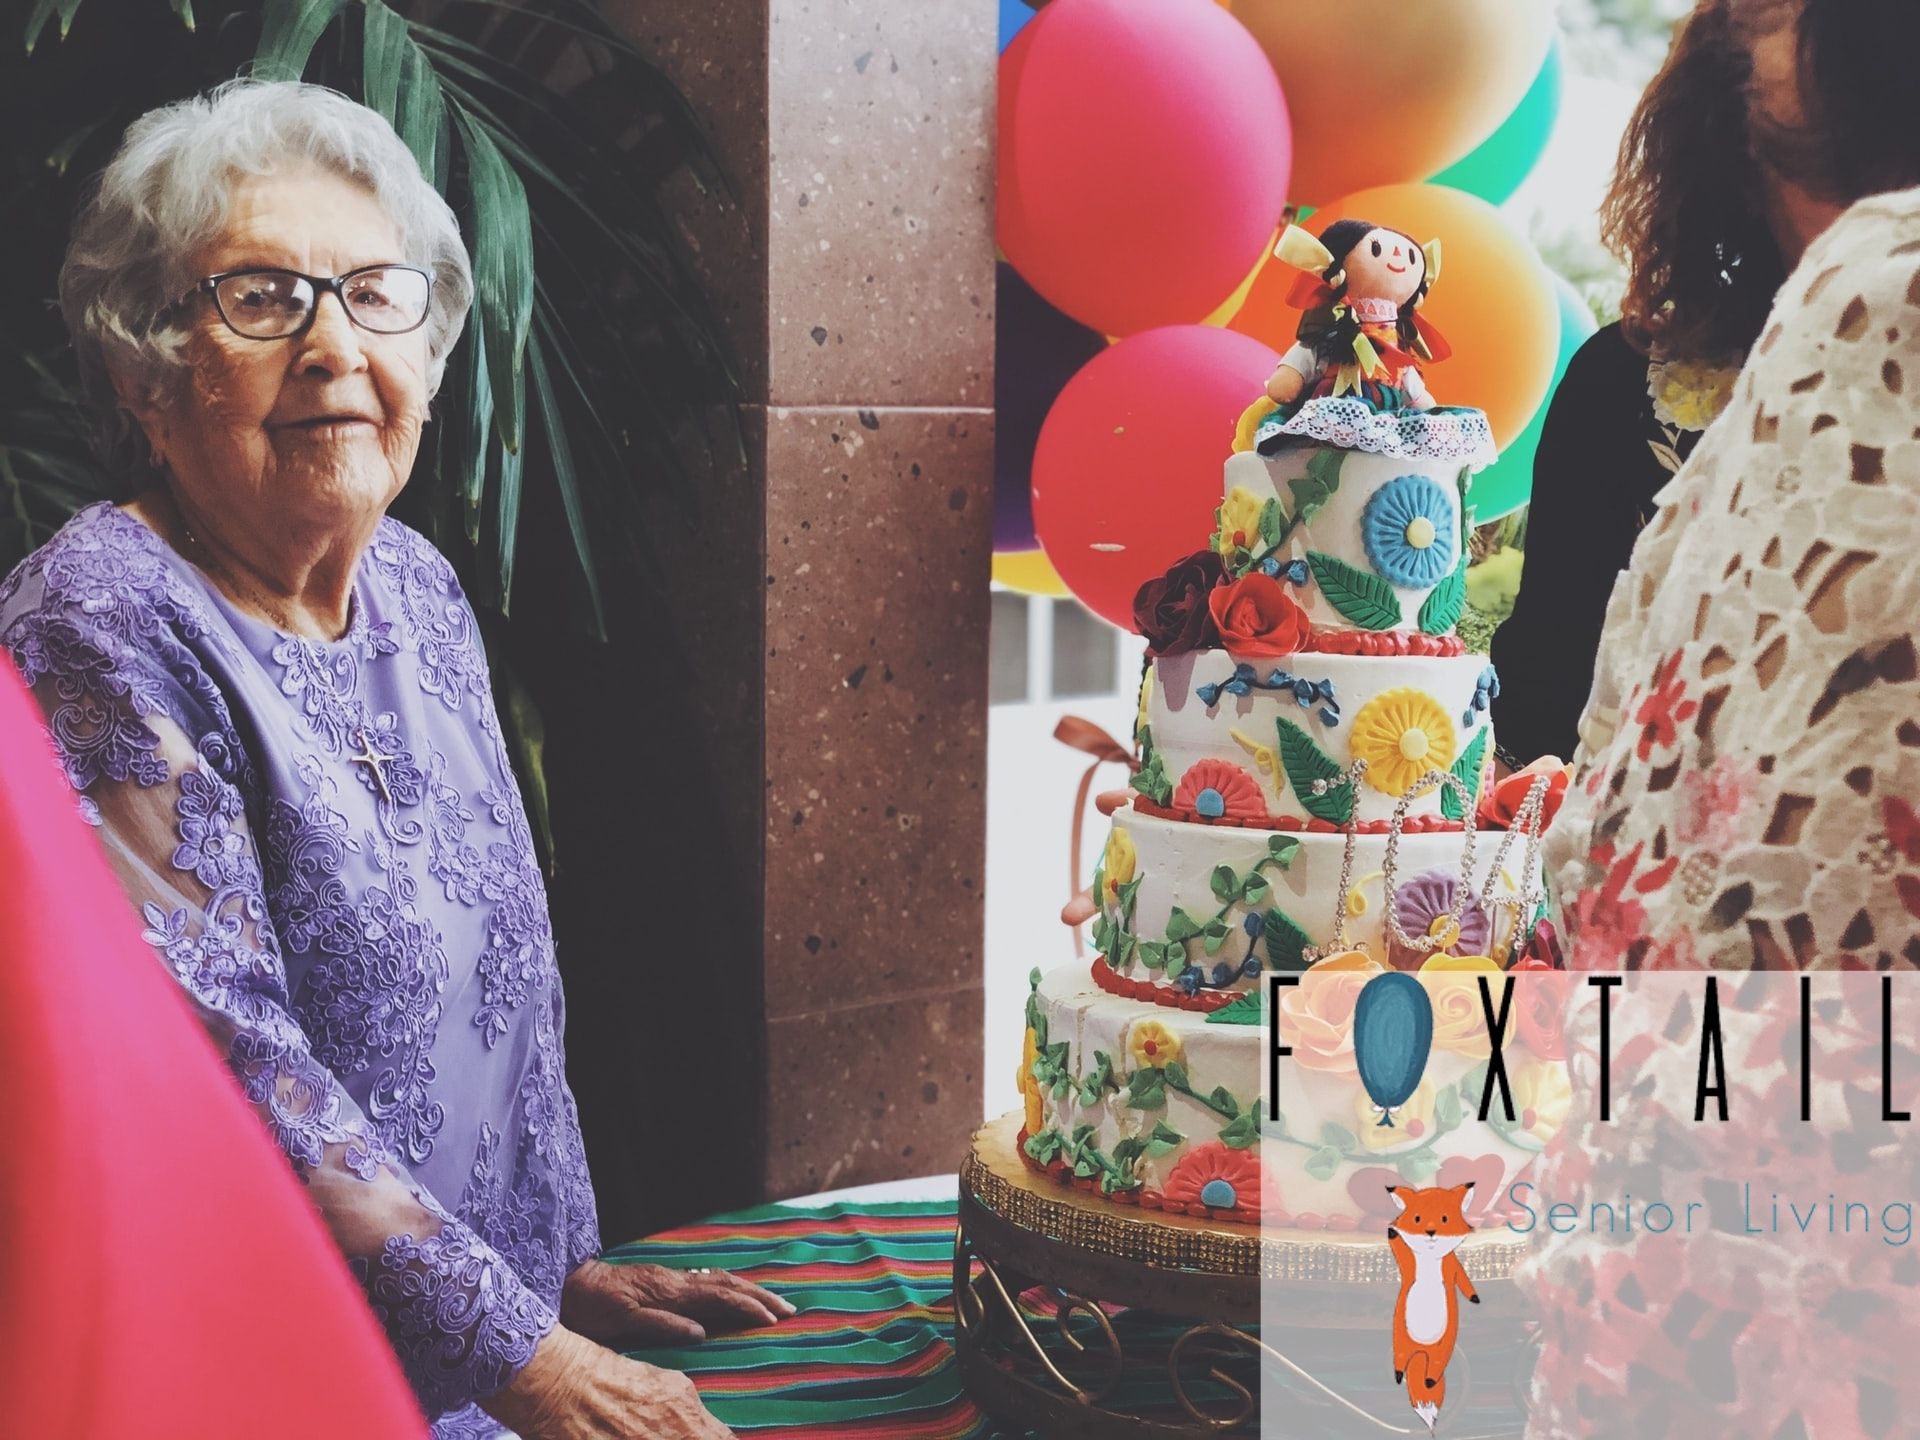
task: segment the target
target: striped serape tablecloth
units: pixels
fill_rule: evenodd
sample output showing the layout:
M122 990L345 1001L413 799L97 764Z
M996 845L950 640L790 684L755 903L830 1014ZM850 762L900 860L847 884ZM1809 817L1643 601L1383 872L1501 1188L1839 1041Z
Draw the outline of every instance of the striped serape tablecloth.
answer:
M712 1338L697 1346L632 1351L636 1358L687 1373L714 1414L737 1433L763 1440L1025 1440L988 1421L961 1387L954 1351L951 1287L956 1201L848 1202L817 1205L771 1205L735 1212L616 1248L606 1259L733 1270L787 1297L800 1312L777 1327ZM1132 1372L1109 1402L1171 1420L1181 1417L1164 1379L1166 1347L1186 1326L1139 1312L1108 1312L1132 1359L1158 1355ZM1311 1355L1310 1333L1292 1332L1285 1345L1323 1377L1352 1395L1369 1386L1389 1390L1389 1412L1399 1418L1405 1392L1392 1390L1385 1316L1377 1350L1336 1336L1331 1350ZM1460 1399L1453 1433L1481 1437L1517 1436L1524 1425L1502 1375L1506 1361ZM1477 1314L1474 1322L1489 1331L1499 1328ZM1027 1303L1044 1304L1039 1291Z

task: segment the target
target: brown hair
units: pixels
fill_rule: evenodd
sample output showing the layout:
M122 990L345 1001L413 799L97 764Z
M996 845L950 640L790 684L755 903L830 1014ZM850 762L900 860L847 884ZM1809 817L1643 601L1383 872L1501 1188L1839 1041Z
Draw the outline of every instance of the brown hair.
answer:
M1911 0L1703 0L1679 27L1667 60L1643 96L1629 124L1602 214L1604 239L1630 268L1622 309L1623 330L1635 346L1670 359L1740 358L1758 338L1786 269L1767 219L1763 167L1825 199L1844 201L1920 182L1920 107L1909 71L1920 46L1920 5ZM1767 111L1752 87L1752 45L1788 25L1795 28L1800 115L1783 119Z

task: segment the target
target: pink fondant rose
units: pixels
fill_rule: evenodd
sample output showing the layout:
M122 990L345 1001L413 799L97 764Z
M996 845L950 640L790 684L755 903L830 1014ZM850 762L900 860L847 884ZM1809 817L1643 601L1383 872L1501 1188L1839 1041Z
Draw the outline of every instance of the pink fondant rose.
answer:
M1256 570L1213 591L1207 599L1223 646L1233 657L1274 658L1299 653L1310 636L1310 625L1304 610L1292 599L1281 581Z
M1136 629L1148 642L1150 657L1177 655L1218 645L1219 639L1207 599L1224 578L1224 562L1218 553L1204 549L1178 560L1163 576L1145 582L1135 595L1133 613Z
M1364 952L1352 951L1322 959L1302 975L1300 985L1282 990L1279 1004L1278 1027L1282 1042L1293 1047L1292 1062L1308 1069L1334 1073L1352 1073L1358 1068L1352 1041L1353 1018L1361 989L1383 969Z

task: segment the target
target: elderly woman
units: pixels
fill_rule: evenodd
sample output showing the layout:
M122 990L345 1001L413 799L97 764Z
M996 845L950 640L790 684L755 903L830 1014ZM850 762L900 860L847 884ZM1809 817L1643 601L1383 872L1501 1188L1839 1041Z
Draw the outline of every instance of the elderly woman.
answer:
M382 118L331 91L292 83L236 82L137 121L75 224L60 295L109 456L134 498L84 509L0 586L0 635L44 709L68 778L162 956L331 1229L440 1436L725 1436L683 1377L633 1362L596 1341L700 1339L704 1326L769 1324L792 1307L736 1278L605 1264L562 1042L564 1010L545 897L469 604L443 556L384 512L410 477L428 410L472 295L468 262L451 212Z

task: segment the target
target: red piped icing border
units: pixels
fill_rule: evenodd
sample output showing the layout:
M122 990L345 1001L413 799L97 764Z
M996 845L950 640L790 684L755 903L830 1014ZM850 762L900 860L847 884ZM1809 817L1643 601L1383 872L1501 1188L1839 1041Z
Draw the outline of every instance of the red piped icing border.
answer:
M1304 646L1302 652L1376 657L1391 656L1457 657L1466 653L1465 643L1457 635L1435 636L1419 632L1391 631L1325 630L1315 629Z
M1218 990L1202 990L1190 995L1174 987L1155 984L1149 981L1129 979L1118 974L1104 957L1097 957L1092 964L1092 979L1099 988L1117 996L1148 1002L1163 1007L1208 1014L1231 1003L1246 992Z
M1159 818L1203 825L1300 833L1344 834L1346 827L1318 818L1287 816L1268 816L1251 818L1205 817L1196 812L1158 803L1143 794L1132 797L1132 807L1139 812ZM1402 828L1404 833L1462 832L1466 828L1464 820L1449 820L1437 814L1407 816ZM1357 821L1352 827L1356 833L1385 835L1391 829L1391 820Z

